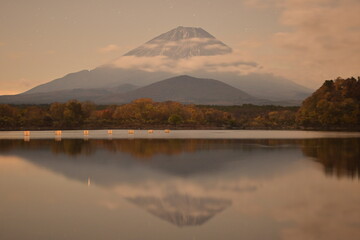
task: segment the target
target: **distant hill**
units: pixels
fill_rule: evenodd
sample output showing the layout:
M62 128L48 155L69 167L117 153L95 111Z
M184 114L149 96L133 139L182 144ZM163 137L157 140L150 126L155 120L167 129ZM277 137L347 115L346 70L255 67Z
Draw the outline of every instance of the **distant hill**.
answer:
M208 73L199 71L201 72L190 74L196 77L200 76L204 78L210 78L219 80L242 90L255 97L267 99L272 101L291 102L296 102L296 105L300 105L303 100L311 95L315 91L312 89L310 89L296 83L285 78L281 77L268 73L253 73L246 75L238 75L234 73L218 72Z
M197 78L185 75L175 77L157 82L144 87L139 88L135 90L121 94L116 94L108 95L102 98L97 99L97 103L126 103L141 98L150 98L157 102L170 101L175 101L183 103L205 104L214 105L232 105L248 103L256 103L260 104L266 102L266 100L262 100L254 97L236 88L217 80Z

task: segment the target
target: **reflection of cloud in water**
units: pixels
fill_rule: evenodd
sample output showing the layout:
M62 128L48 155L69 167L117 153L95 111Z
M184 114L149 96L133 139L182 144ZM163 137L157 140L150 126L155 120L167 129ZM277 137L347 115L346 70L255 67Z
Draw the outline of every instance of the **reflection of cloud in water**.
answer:
M222 234L228 233L235 221L239 220L239 234L228 239L237 239L247 230L245 226L249 226L250 233L248 239L255 235L253 231L266 232L270 229L269 238L298 239L350 239L359 237L360 215L358 181L348 181L348 177L359 176L359 139L314 139L302 140L297 140L160 140L115 140L63 141L59 143L44 140L0 142L0 152L4 155L17 155L36 165L76 181L81 181L85 186L90 175L92 187L98 188L112 196L101 199L96 203L113 211L121 209L121 199L125 199L149 213L178 226L202 225L207 230L213 224L222 228L218 230ZM330 176L344 176L340 182L337 178L327 178L318 170L323 167ZM266 220L266 226L261 224L261 220ZM221 212L221 216L213 217ZM202 224L211 219L208 224Z
M24 145L20 140L17 147L7 151L22 157L35 164L72 179L86 183L91 176L91 186L98 186L114 192L152 214L179 226L200 225L230 206L234 194L247 194L257 191L260 186L253 183L248 183L248 179L270 179L289 170L294 162L302 156L299 149L295 147L282 148L274 147L265 147L261 145L230 140L119 140L105 141L91 140L87 141L77 140L64 140L60 142L56 142L41 140L35 140ZM103 201L102 205L110 209L116 209L116 203Z

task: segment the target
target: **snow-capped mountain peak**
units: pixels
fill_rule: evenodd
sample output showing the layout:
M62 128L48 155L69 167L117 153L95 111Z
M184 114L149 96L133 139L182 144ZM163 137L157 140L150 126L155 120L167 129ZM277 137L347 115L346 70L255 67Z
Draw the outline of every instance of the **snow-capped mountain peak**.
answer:
M195 56L209 56L226 54L232 52L231 48L224 44L202 28L186 27L180 26L160 35L137 48L125 54L125 56L150 57L159 56L164 56L175 59L184 58L189 58Z

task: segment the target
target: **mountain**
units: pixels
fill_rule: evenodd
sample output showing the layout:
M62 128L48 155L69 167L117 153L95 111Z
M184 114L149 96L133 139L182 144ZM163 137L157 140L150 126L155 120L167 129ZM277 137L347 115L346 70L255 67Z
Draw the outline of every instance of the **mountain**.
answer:
M147 42L141 46L125 54L125 56L150 57L159 56L164 56L176 59L183 58L189 58L195 56L209 56L225 54L233 52L230 47L229 47L201 28L185 27L179 26L179 27L163 34Z
M187 75L183 75L160 81L141 88L136 89L132 91L121 94L114 94L106 96L97 100L97 102L104 103L126 103L139 98L151 98L155 101L161 102L170 100L185 103L205 104L222 105L230 105L248 103L258 103L265 102L252 96L236 88L217 80L196 78Z
M35 87L13 98L9 96L0 98L0 102L16 103L18 99L27 94L41 93L42 102L50 101L48 103L55 101L51 96L59 95L59 91L72 91L78 89L90 89L87 95L102 98L99 93L105 89L109 89L126 84L141 86L146 86L161 80L180 75L189 75L199 78L216 79L239 89L255 97L262 99L267 99L288 105L298 105L311 94L312 90L281 77L275 76L269 73L257 73L256 70L262 68L255 62L242 61L239 55L234 53L232 49L202 28L188 27L177 27L159 36L128 52L116 60L93 69L76 72ZM255 70L250 73L240 74L236 71L242 68ZM129 89L124 89L120 91L125 93ZM29 95L23 99L30 99ZM44 97L45 94L50 98Z
M193 76L201 76L206 78L209 77L220 80L228 84L238 88L244 91L253 96L260 98L268 99L273 101L288 102L292 102L297 103L294 105L300 105L303 100L312 94L313 90L305 87L282 77L276 76L270 73L264 74L253 73L246 75L241 76L231 73L227 73L215 72L209 73L203 72L193 73Z

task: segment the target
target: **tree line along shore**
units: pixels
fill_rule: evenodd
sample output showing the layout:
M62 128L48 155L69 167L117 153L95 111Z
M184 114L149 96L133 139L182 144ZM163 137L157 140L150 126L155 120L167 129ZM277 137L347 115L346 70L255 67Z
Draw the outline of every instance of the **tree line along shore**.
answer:
M170 101L164 102L155 102L151 99L144 98L136 100L130 103L121 105L96 105L90 102L80 102L76 100L71 100L65 103L54 103L47 105L18 105L0 104L0 130L36 130L81 129L126 129L130 128L139 129L163 129L167 128L178 129L305 129L328 130L360 130L360 78L356 78L328 80L299 106L289 107L268 105L260 106L249 104L238 106L216 106L184 104Z

